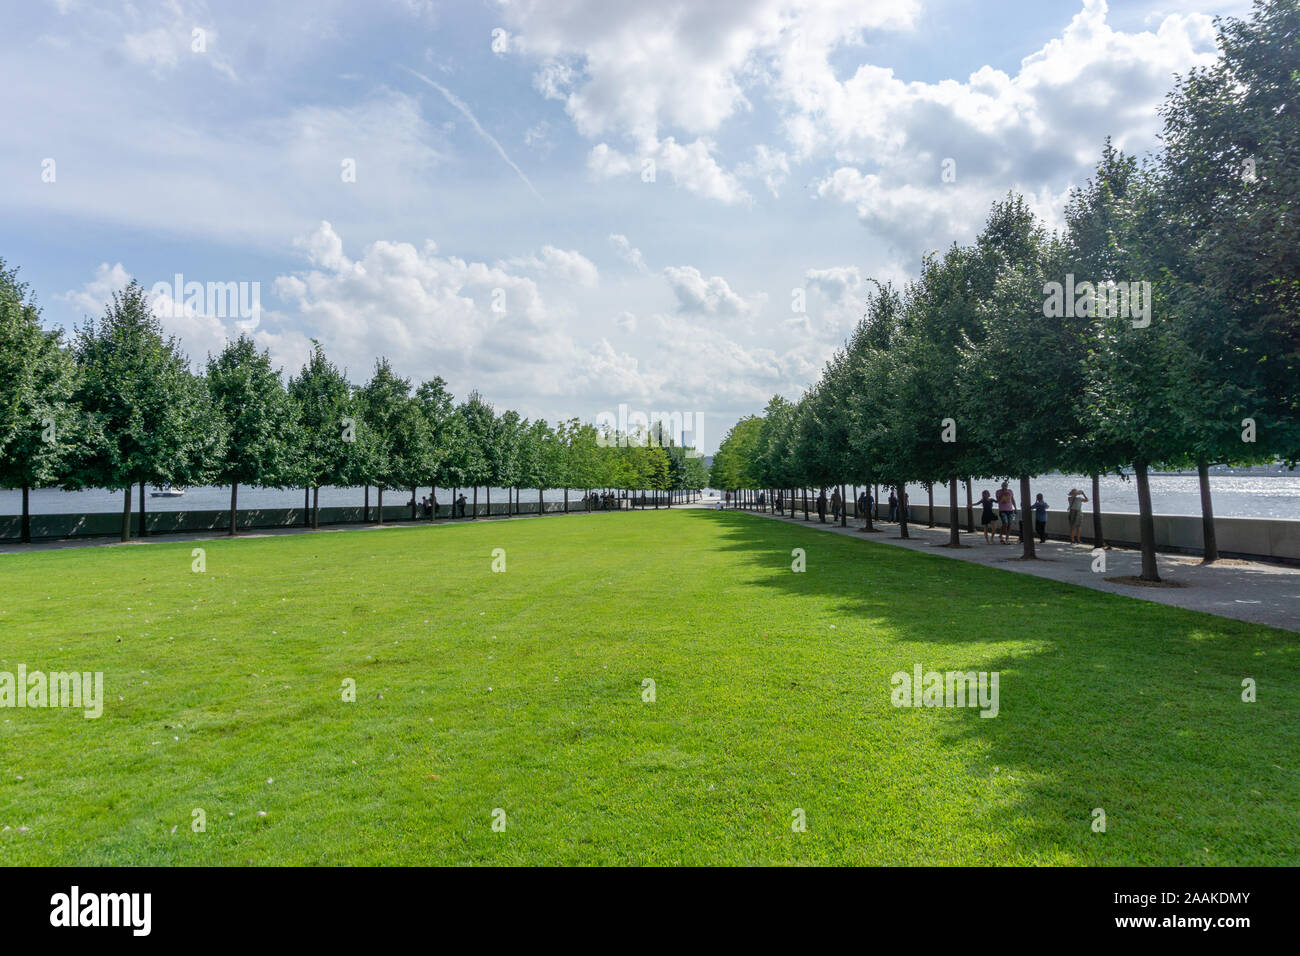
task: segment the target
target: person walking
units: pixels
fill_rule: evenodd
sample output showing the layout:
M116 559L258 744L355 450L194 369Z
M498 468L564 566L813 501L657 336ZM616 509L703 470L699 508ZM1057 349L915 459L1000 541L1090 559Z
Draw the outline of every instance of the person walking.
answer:
M816 509L821 523L825 523L826 518L827 500L824 488L821 488L816 504Z
M842 503L838 488L832 492L831 503L833 520L838 522Z
M981 525L987 544L994 544L993 538L996 519L994 512L994 500L987 489L982 492L981 503L982 508L981 519Z
M1071 543L1081 544L1081 504L1090 500L1081 489L1073 488L1068 492L1067 509L1067 514L1069 529L1069 539Z
M898 498L895 490L891 489L888 501L889 509L889 516L888 520L891 522L897 522L898 518Z
M1001 544L1009 544L1009 537L1013 515L1017 508L1014 494L1009 487L1009 482L1004 481L996 496L1000 521L1001 523L999 531Z
M1040 543L1045 543L1047 538L1046 529L1047 514L1049 506L1045 501L1042 494L1040 493L1036 495L1036 499L1032 506L1034 512L1035 530Z

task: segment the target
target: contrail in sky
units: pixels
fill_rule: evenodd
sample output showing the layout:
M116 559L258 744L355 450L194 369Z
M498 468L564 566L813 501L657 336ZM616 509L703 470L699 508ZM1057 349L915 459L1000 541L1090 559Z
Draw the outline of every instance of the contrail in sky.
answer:
M484 129L466 104L442 85L415 71L403 66L404 70L440 92L444 98L470 121L477 132L493 146L503 159L536 196L540 200L544 199L517 164L512 160L498 141Z

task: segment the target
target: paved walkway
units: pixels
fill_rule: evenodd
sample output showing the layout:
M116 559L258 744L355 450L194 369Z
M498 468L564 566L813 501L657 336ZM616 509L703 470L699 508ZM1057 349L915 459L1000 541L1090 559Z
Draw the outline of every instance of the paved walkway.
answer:
M1140 575L1140 551L1116 547L1105 550L1106 572L1093 572L1092 544L1074 545L1049 538L1047 544L1036 544L1040 561L1015 560L1022 554L1018 539L1008 545L986 544L982 533L961 533L962 550L938 546L948 543L949 530L909 524L909 540L899 539L899 525L876 521L877 533L863 533L861 520L850 520L848 529L818 521L814 512L811 522L805 522L801 512L793 519L757 512L748 513L773 520L786 521L855 538L1009 570L1137 598L1300 632L1300 568L1229 559L1204 567L1199 557L1173 554L1157 554L1159 576L1177 587L1140 586L1106 579Z

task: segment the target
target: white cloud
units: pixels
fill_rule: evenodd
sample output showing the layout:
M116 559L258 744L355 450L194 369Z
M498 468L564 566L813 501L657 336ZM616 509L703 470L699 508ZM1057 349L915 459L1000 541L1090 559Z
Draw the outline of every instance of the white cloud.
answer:
M788 156L784 151L772 149L764 144L755 145L753 161L739 165L736 171L739 176L759 179L774 197L779 195L779 187L783 185L790 172Z
M647 274L649 270L644 261L643 255L639 249L632 246L628 238L623 234L610 233L609 240L617 255L623 260L634 267L640 273Z
M638 142L657 141L663 128L678 128L694 136L712 131L749 104L744 90L764 62L781 56L783 50L808 43L819 50L858 38L866 28L904 29L912 25L920 4L915 0L714 0L708 3L674 0L651 4L613 4L603 0L575 0L562 4L544 4L529 0L501 0L501 11L516 33L514 48L539 63L539 88L563 103L581 133L589 138L621 132Z
M597 267L583 255L575 250L562 250L550 245L544 245L538 255L512 258L504 261L507 266L559 278L585 288L595 288L599 282L599 273Z
M726 280L720 276L704 277L698 269L692 266L674 267L670 266L664 270L664 275L677 299L680 311L715 316L739 316L749 314L755 310L755 304L747 301L732 290Z
M662 141L650 140L637 158L625 155L603 143L593 148L588 157L588 170L593 176L606 178L638 173L645 184L656 184L661 173L667 173L676 185L698 195L726 203L738 203L750 197L736 177L722 168L713 157L714 144L702 138L683 146L670 137Z
M80 290L68 290L63 293L54 295L56 300L68 302L88 317L99 318L111 300L111 294L116 291L120 291L131 281L131 276L120 261L111 266L105 262L96 267L93 278L83 285Z

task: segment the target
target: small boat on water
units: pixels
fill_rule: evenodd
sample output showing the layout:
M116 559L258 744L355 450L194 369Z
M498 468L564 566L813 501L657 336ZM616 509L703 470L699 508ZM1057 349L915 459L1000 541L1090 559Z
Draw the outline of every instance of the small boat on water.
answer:
M151 492L151 497L156 498L176 498L185 495L185 488L177 488L170 485L165 485L160 488Z

